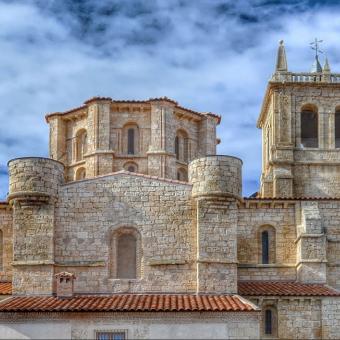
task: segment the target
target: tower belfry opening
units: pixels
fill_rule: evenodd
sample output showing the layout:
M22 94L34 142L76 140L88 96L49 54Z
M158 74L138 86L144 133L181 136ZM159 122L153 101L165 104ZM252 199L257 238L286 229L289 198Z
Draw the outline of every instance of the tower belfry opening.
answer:
M263 151L260 197L338 197L340 188L340 176L338 175L340 167L340 155L337 150L340 146L340 74L332 73L329 64L328 58L325 57L323 69L319 59L321 53L320 44L324 41L316 39L310 44L315 53L313 66L310 72L294 72L288 71L286 54L283 41L280 42L277 54L275 72L269 82L257 126L262 129Z

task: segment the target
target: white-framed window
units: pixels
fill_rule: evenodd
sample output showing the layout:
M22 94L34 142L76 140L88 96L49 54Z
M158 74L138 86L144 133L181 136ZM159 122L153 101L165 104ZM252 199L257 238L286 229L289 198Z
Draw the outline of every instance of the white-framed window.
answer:
M95 339L98 340L126 340L127 338L127 330L96 330L95 333Z

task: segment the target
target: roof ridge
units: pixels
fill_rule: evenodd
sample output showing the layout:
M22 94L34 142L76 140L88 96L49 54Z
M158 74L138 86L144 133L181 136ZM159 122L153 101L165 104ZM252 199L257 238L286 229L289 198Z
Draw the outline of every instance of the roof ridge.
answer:
M62 112L58 112L46 113L45 117L46 121L53 116L61 116L83 109L87 108L90 103L94 101L109 101L112 103L141 104L145 104L150 103L156 101L166 101L175 105L176 108L201 116L211 116L218 119L218 125L221 120L221 115L216 114L211 112L201 112L190 109L179 105L178 102L172 99L165 96L161 97L150 98L145 100L116 100L109 97L94 96L84 101L84 105L67 110Z

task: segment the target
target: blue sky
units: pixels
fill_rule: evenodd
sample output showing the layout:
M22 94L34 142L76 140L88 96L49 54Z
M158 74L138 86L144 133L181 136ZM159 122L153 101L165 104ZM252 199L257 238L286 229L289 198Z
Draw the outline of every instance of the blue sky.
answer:
M99 0L36 0L10 1L0 0L0 198L5 198L8 190L7 161L12 158L23 156L48 156L48 128L43 117L48 112L61 111L81 105L87 98L97 95L109 96L115 99L145 99L150 97L167 96L176 100L183 106L200 111L211 111L222 115L222 122L217 132L222 141L217 153L234 155L243 159L244 196L257 191L261 165L261 148L260 131L255 126L267 82L274 68L276 51L280 38L285 40L289 69L293 71L308 71L313 61L313 53L308 46L315 36L324 40L323 48L327 53L333 72L340 71L340 47L339 43L340 23L340 1L285 1L173 0Z

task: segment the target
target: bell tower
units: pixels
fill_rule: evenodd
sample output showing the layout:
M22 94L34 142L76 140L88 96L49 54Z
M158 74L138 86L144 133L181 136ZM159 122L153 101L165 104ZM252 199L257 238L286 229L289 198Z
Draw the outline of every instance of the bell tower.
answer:
M257 125L262 131L262 167L260 197L339 197L340 181L340 74L332 73L326 57L323 68L319 61L319 45L321 41L315 40L312 44L315 51L315 59L310 72L297 73L288 71L287 59L283 40L279 45L275 71L268 84Z

